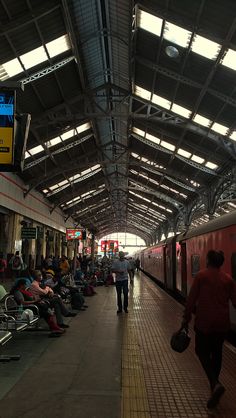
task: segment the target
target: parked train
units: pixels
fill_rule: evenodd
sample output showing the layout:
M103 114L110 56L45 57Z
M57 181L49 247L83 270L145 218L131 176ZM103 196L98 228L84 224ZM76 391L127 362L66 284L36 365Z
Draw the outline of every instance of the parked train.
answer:
M165 289L170 291L176 295L186 298L190 288L198 271L206 267L206 256L208 251L212 249L223 251L225 256L224 271L228 273L236 280L236 211L230 213L217 218L190 231L170 238L152 247L146 248L139 253L139 257L141 262L141 269L160 283ZM231 320L233 325L233 329L236 330L236 309L231 307Z

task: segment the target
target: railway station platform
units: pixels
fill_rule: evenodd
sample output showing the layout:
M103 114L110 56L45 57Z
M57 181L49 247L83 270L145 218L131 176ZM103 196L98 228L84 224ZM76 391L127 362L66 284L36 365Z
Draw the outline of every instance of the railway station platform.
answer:
M232 418L236 416L236 349L226 342L224 350L224 359L221 380L227 389L216 410L208 411L206 405L209 395L208 383L194 353L194 335L191 329L192 340L190 346L186 352L179 354L171 350L169 343L170 337L180 324L183 307L139 271L135 277L135 282L129 293L129 314L116 315L116 293L114 287L98 287L96 296L87 299L90 308L85 312L81 312L69 322L70 327L64 336L57 339L49 339L46 332L22 332L11 340L2 351L8 353L21 353L20 362L0 363L0 418L162 418L166 417L173 418L207 417L211 416Z

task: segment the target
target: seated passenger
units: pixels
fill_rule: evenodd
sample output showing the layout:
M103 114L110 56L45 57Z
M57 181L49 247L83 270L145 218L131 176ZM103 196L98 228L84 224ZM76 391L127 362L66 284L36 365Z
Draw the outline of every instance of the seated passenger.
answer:
M85 302L83 295L81 294L76 286L74 287L66 285L63 280L63 276L62 279L59 274L55 274L52 270L51 274L47 273L47 279L45 282L46 285L52 288L54 292L59 294L62 298L66 299L67 295L69 294L71 299L71 303L72 309L79 310L85 310L88 306L84 304Z
M26 269L21 271L20 276L20 277L15 280L14 285L18 285L17 284L20 279L25 279L26 283L26 288L30 287L33 281L33 278L31 273L29 269L30 268L26 268Z
M61 275L64 276L62 275L67 275L70 271L70 266L68 261L65 256L64 254L61 258L61 262L59 263L59 267L61 271Z
M63 302L60 296L55 294L53 290L48 286L45 286L43 289L40 285L42 280L42 273L38 270L36 270L33 275L34 280L31 285L29 289L32 294L37 301L42 299L45 298L49 301L50 301L50 306L55 309L55 313L59 327L63 328L67 328L70 326L68 325L63 323L63 319L62 316L67 317L73 317L77 314L75 313L69 312L63 303Z
M50 308L50 304L43 300L36 300L33 295L30 291L26 289L26 279L18 279L17 284L15 284L11 290L11 294L13 294L14 298L18 305L23 305L21 306L26 307L33 304L37 306L39 310L39 315L48 323L49 327L52 332L51 336L58 336L64 333L64 329L60 328L57 324L53 315Z

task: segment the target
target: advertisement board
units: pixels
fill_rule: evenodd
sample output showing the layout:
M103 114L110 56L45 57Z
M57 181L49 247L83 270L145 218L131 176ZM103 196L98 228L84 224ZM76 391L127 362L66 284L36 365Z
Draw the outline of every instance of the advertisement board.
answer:
M102 240L101 243L101 251L108 251L106 252L110 251L114 251L114 252L118 251L118 249L119 245L118 240Z
M81 240L82 238L82 230L80 229L66 229L66 239L67 241L74 240Z

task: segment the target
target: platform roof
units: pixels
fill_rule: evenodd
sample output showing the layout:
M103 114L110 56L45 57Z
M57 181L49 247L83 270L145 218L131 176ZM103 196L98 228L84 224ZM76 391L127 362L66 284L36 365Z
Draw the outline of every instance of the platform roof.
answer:
M11 80L22 81L25 92L18 91L17 104L18 112L32 114L32 119L22 177L30 191L36 189L49 199L53 210L60 205L66 217L72 215L76 223L90 229L99 237L119 230L138 234L149 244L172 231L183 231L236 208L235 166L236 154L236 126L235 119L236 97L236 2L232 0L143 0L139 2L123 0L0 0L0 79L2 83Z

